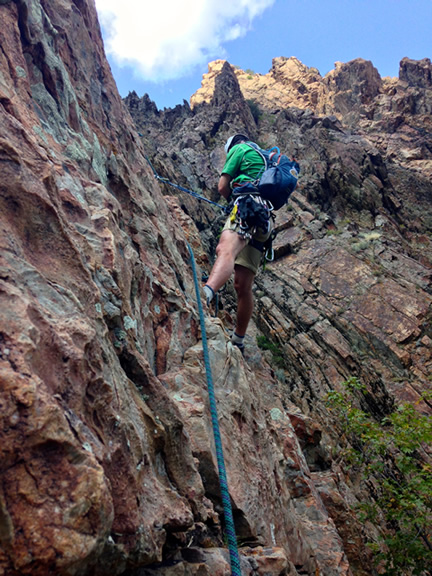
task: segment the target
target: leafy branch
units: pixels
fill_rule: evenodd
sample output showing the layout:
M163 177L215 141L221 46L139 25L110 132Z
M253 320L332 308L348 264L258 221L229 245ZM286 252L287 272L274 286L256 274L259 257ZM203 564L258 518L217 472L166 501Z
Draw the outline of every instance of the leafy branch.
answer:
M422 414L416 405L406 403L398 407L394 412L378 421L359 408L359 398L366 394L366 387L354 377L343 383L343 390L328 393L327 406L337 414L350 446L343 454L345 465L358 467L369 486L373 487L373 500L358 506L357 513L360 520L375 522L380 518L384 519L386 530L380 541L371 545L377 562L384 566L384 575L393 576L431 574L427 571L432 565L432 468L426 447L432 444L432 421L429 415ZM425 393L422 399L427 400L429 395Z

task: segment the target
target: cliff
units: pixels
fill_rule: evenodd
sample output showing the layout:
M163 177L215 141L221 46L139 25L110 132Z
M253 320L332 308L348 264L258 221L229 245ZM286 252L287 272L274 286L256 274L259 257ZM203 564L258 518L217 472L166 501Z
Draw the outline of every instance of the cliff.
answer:
M0 421L0 572L6 575L225 575L230 573L209 408L196 298L187 245L192 246L201 272L208 272L222 215L216 210L155 180L147 156L161 175L216 199L215 186L224 159L222 143L234 129L247 130L252 137L296 154L302 166L302 182L289 207L278 212L276 258L257 279L255 323L250 332L245 359L228 343L234 305L231 285L222 292L219 318L207 315L206 326L243 575L374 574L372 556L367 546L386 526L360 523L350 507L370 495L368 487L338 456L345 442L326 402L326 392L340 389L342 381L355 375L366 384L368 410L382 416L403 400L415 401L423 414L430 410L419 395L431 387L431 130L431 61L402 60L399 80L381 80L369 62L341 64L325 79L291 59L275 59L271 73L275 92L287 93L286 100L259 97L262 78L246 93L244 74L223 62L206 97L161 113L148 98L132 94L122 102L106 60L94 3L86 0L6 0L0 3L0 158L2 167L0 186ZM256 345L255 334L264 335L280 351L282 362Z

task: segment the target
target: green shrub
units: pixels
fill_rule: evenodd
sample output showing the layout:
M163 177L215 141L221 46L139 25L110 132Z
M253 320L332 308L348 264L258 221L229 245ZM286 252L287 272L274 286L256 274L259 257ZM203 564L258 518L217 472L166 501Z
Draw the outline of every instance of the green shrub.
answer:
M392 413L378 422L357 406L356 397L366 393L365 387L355 378L350 378L344 385L342 392L334 391L328 394L327 402L330 409L337 413L351 446L343 454L346 465L357 466L366 481L375 487L374 499L359 506L357 512L359 519L374 522L379 518L383 518L386 529L379 542L372 543L371 547L375 554L376 562L384 566L386 576L403 576L427 574L432 564L432 468L425 456L425 447L432 444L432 419L418 411L414 405L407 403L400 406Z
M358 252L364 250L366 250L369 246L369 242L367 241L359 241L361 242L357 242L352 245L352 249L354 252Z
M272 360L278 368L285 368L285 361L283 356L283 352L278 344L273 342L263 335L258 335L256 339L258 347L264 350L269 350L272 355Z
M254 119L257 124L259 120L261 115L261 111L256 101L250 99L246 101L248 105Z

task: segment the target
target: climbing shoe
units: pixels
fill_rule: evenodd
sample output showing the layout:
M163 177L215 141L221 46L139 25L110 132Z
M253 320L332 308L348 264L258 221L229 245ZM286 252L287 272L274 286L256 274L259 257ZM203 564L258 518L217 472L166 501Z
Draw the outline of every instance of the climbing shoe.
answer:
M237 344L233 342L232 343L233 345L239 349L243 357L244 357L245 353L245 348L244 344Z
M238 348L241 352L244 357L245 346L244 343L244 336L238 336L234 331L231 337L231 343Z

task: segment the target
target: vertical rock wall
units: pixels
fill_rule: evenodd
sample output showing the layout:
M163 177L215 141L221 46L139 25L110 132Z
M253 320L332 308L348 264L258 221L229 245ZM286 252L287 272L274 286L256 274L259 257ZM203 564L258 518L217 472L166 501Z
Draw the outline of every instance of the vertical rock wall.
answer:
M206 518L202 485L179 414L155 376L158 368L180 361L185 349L196 340L197 332L190 301L191 279L185 272L186 246L145 163L142 146L119 96L106 61L93 2L3 2L1 10L1 244L1 389L2 405L1 476L2 540L1 565L7 574L84 573L103 556L106 573L119 573L129 562L148 563L160 558L167 525L182 529L192 524L194 516ZM166 353L174 330L183 334L172 348L170 361ZM167 429L178 430L174 441ZM169 481L167 470L176 482L175 488ZM196 495L188 500L190 489Z

